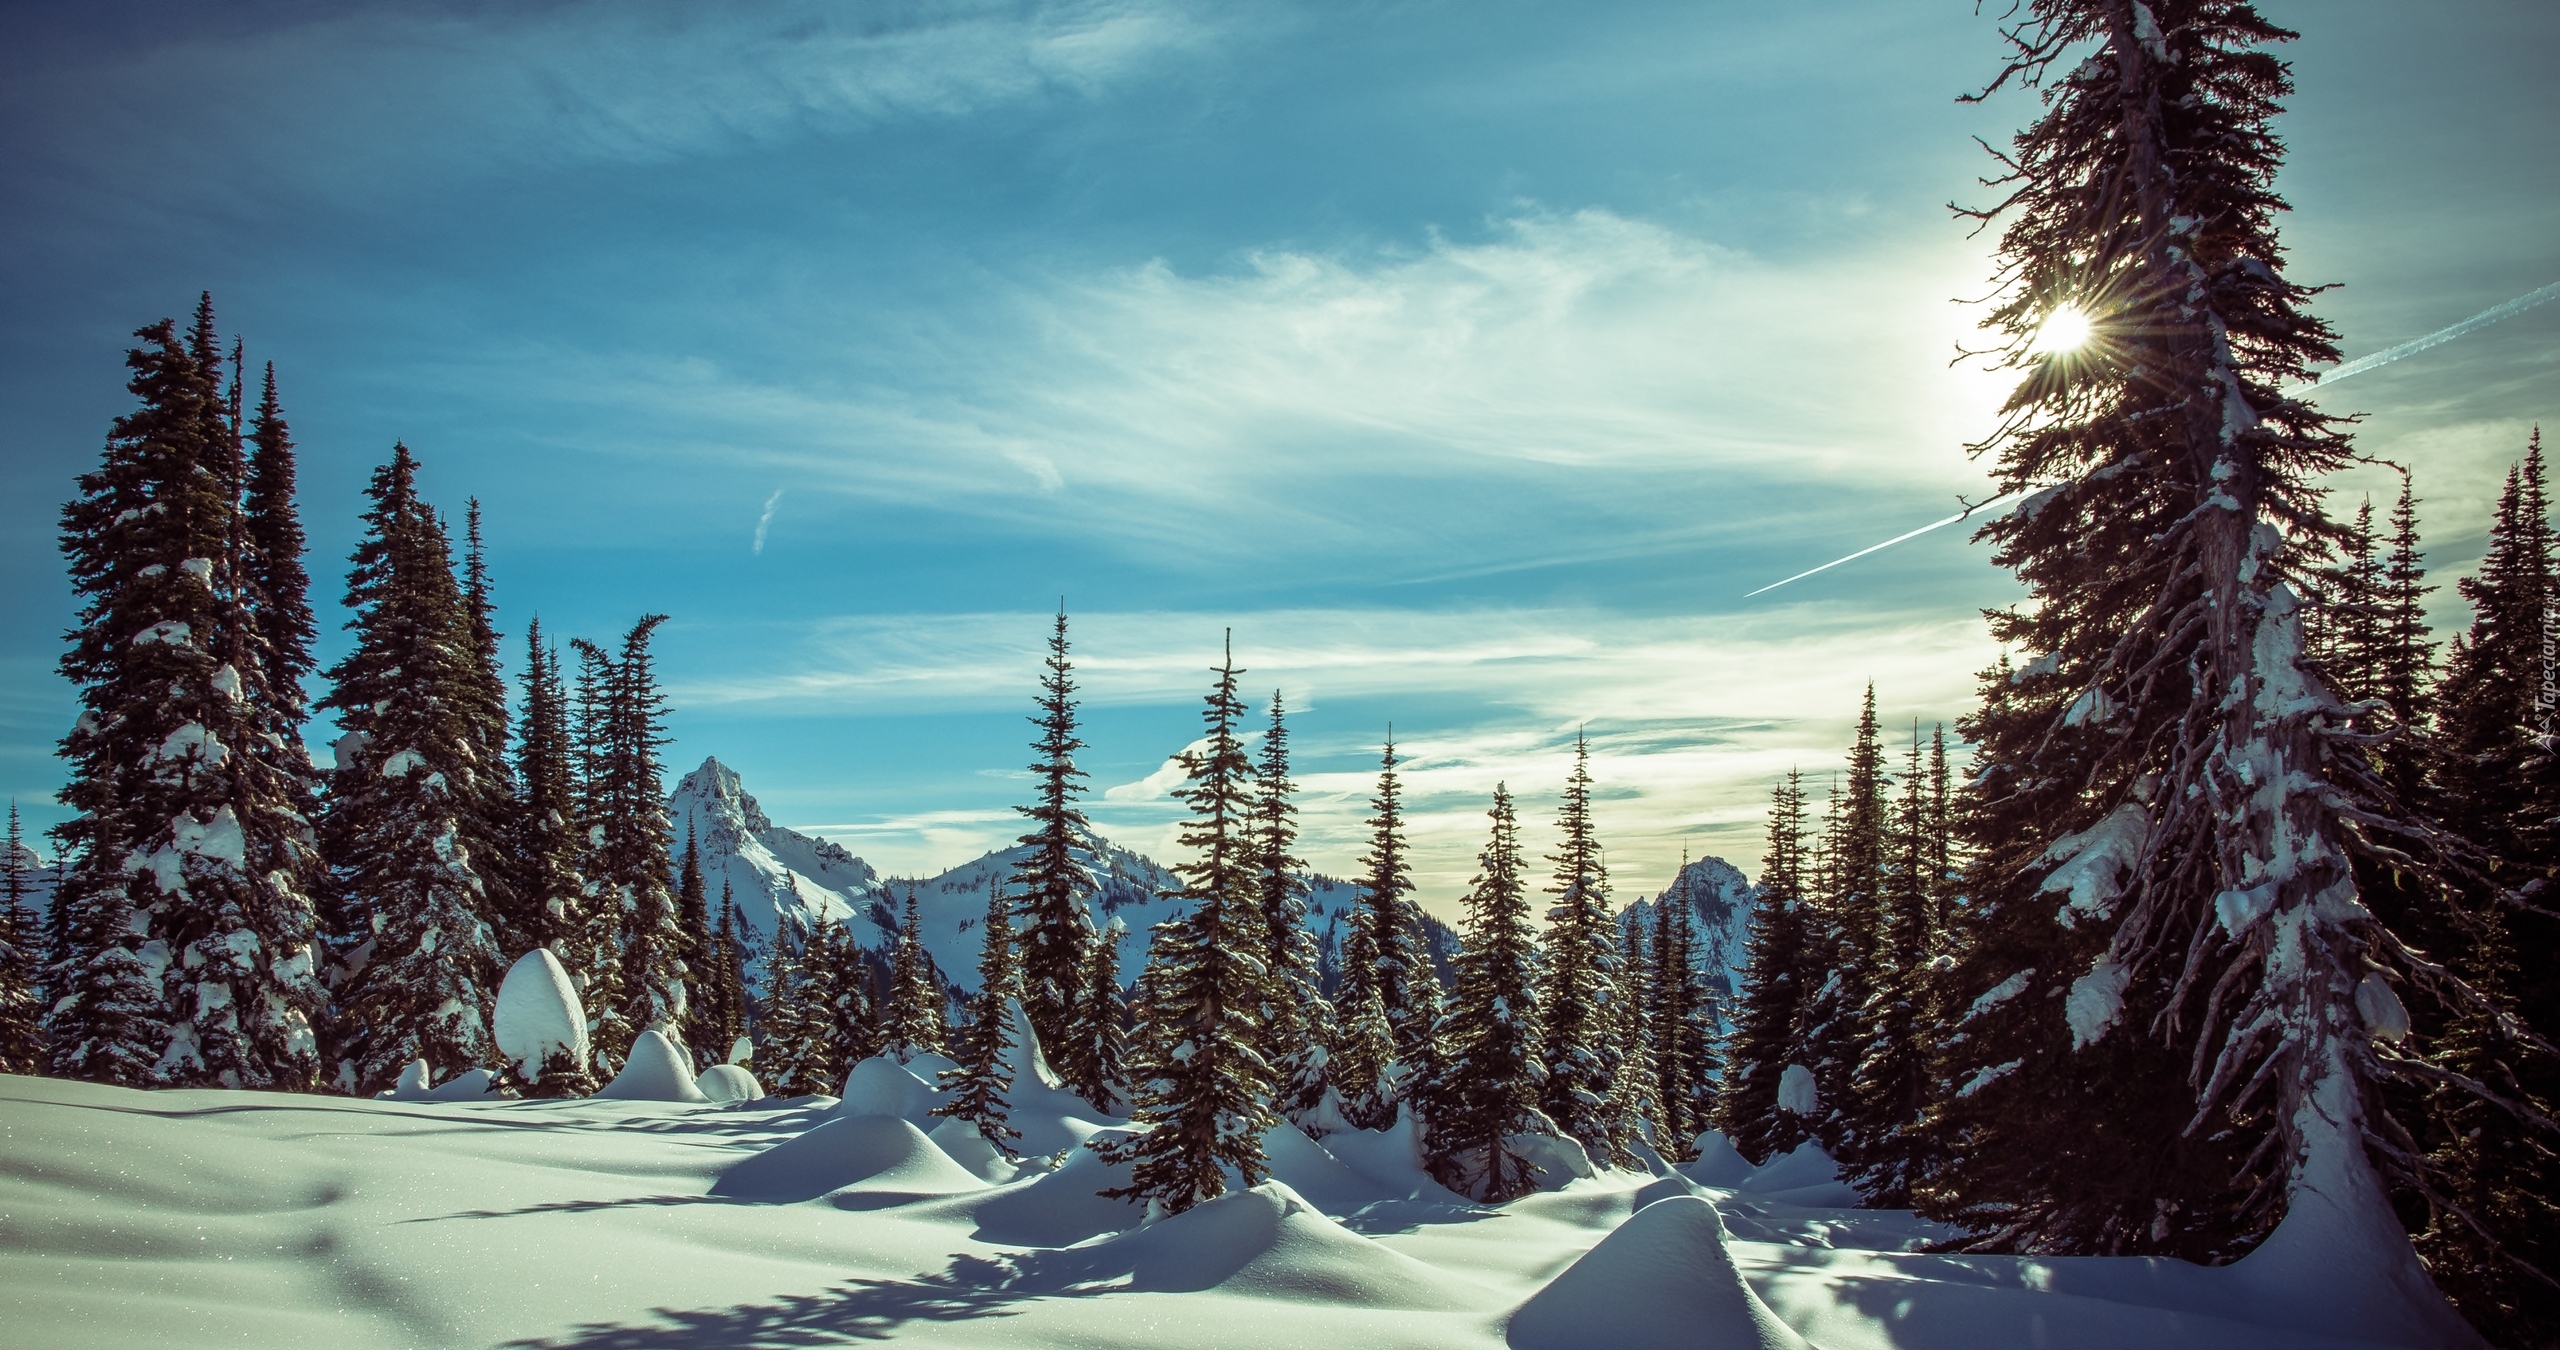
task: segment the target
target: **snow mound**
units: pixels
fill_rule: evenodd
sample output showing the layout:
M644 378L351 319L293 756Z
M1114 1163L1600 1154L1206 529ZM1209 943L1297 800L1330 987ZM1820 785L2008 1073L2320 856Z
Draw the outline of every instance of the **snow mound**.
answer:
M614 1079L595 1094L598 1098L702 1103L710 1100L698 1086L684 1052L660 1032L653 1030L640 1033L623 1067Z
M1296 1126L1283 1120L1264 1134L1262 1144L1270 1179L1286 1186L1292 1192L1328 1215L1346 1214L1372 1202L1391 1197L1386 1189L1351 1169Z
M494 1100L499 1096L495 1089L495 1075L487 1068L477 1068L467 1071L444 1083L427 1090L419 1100L446 1102Z
M850 1188L912 1196L951 1194L983 1187L986 1182L958 1165L909 1122L883 1114L834 1118L727 1168L710 1190L714 1196L768 1203L799 1203Z
M1701 1188L1684 1177L1673 1175L1656 1178L1637 1189L1632 1199L1632 1208L1639 1209L1664 1200L1702 1194Z
M1646 1205L1512 1313L1506 1339L1513 1350L1577 1350L1605 1345L1613 1350L1726 1350L1811 1350L1809 1343L1778 1319L1743 1279L1727 1250L1725 1229L1714 1206L1700 1197L1679 1196Z
M990 1184L1008 1183L1019 1178L1024 1164L1009 1158L986 1139L974 1122L958 1119L946 1119L939 1124L926 1136L958 1166Z
M840 1117L874 1116L900 1118L922 1130L934 1127L930 1113L940 1097L932 1083L891 1057L882 1054L860 1062L848 1073L835 1113Z
M1693 1182L1706 1186L1732 1188L1740 1185L1756 1171L1747 1158L1741 1154L1720 1131L1708 1130L1697 1135L1694 1142L1695 1160L1679 1165L1676 1170Z
M377 1094L377 1099L400 1101L425 1100L430 1087L432 1071L427 1061L422 1058L412 1061L404 1067L392 1088Z
M1538 1188L1543 1191L1558 1191L1574 1181L1596 1177L1598 1172L1587 1149L1578 1141L1556 1134L1520 1134L1510 1136L1507 1143L1513 1151L1526 1159L1535 1172Z
M753 1048L752 1038L742 1035L733 1042L726 1062L733 1065L746 1066L751 1060Z
M1473 1203L1440 1184L1423 1166L1417 1126L1408 1107L1400 1107L1396 1122L1384 1131L1350 1129L1326 1135L1322 1146L1327 1153L1357 1175L1384 1189L1391 1196L1473 1209Z
M1065 1087L1049 1065L1018 999L1009 1005L1015 1028L1010 1060L1012 1078L1007 1092L1009 1125L1021 1135L1014 1148L1024 1156L1045 1156L1071 1149L1080 1150L1085 1141L1106 1126L1122 1123L1117 1117L1098 1109Z
M1788 1153L1775 1158L1732 1188L1734 1192L1808 1208L1854 1208L1862 1201L1854 1187L1841 1180L1837 1163L1816 1144L1809 1142Z
M1007 1245L1063 1247L1136 1226L1143 1217L1143 1207L1122 1199L1107 1199L1097 1192L1129 1184L1131 1177L1129 1165L1106 1163L1088 1147L1075 1149L1057 1170L1000 1191L972 1204L976 1240Z
M1233 1192L1112 1239L1095 1250L1095 1255L1114 1268L1126 1263L1130 1289L1164 1292L1219 1291L1287 1301L1384 1309L1440 1310L1481 1306L1483 1292L1421 1262L1342 1228L1281 1182L1267 1182L1249 1190Z
M537 947L516 961L502 980L495 1007L493 1038L516 1072L520 1082L531 1084L539 1077L545 1062L555 1050L566 1052L572 1069L581 1072L588 1066L590 1051L586 1017L572 981L551 951Z
M713 1066L702 1073L696 1080L696 1086L708 1101L720 1104L754 1101L766 1095L760 1084L748 1070L733 1062Z

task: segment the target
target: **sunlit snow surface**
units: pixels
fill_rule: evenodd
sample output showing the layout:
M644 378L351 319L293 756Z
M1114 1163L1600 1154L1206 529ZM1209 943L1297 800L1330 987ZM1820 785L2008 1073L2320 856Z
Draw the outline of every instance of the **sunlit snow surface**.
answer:
M904 1339L934 1346L1491 1346L1549 1344L1558 1325L1588 1328L1588 1345L1752 1344L1685 1320L1749 1311L1734 1271L1791 1332L1820 1347L2281 1347L2356 1344L2289 1333L2283 1305L2243 1299L2222 1273L2168 1261L1924 1256L1904 1250L1936 1230L1905 1213L1812 1207L1828 1177L1799 1157L1755 1173L1726 1153L1698 1166L1698 1180L1618 1172L1488 1209L1418 1182L1374 1134L1332 1153L1295 1135L1274 1137L1279 1183L1134 1231L1135 1211L1091 1193L1112 1178L1088 1151L1070 1150L1066 1169L960 1166L902 1117L842 1115L830 1097L732 1107L632 1101L413 1103L212 1091L146 1093L50 1080L0 1076L0 1324L10 1345L773 1347ZM1643 1203L1693 1206L1638 1226L1582 1262ZM738 1174L747 1161L830 1123L831 1131ZM1553 1284L1534 1314L1512 1315Z

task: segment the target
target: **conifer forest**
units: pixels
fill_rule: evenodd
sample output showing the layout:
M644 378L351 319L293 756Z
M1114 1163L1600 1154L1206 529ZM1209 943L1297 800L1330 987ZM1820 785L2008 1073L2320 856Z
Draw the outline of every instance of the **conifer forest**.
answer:
M1181 6L836 14L738 38L709 16L507 19L509 50L593 48L515 93L494 54L435 145L488 119L591 108L553 132L617 174L798 163L795 137L847 137L875 159L792 171L941 182L984 133L1048 167L991 170L918 219L1045 220L1057 244L940 242L881 263L1015 288L974 311L960 282L862 334L859 361L932 360L973 368L896 404L849 375L648 356L660 334L544 374L568 413L516 453L480 453L462 426L322 340L280 341L314 284L87 295L58 377L85 411L76 472L8 467L53 556L12 578L23 686L0 712L63 707L29 735L0 853L0 1324L10 1345L2560 1346L2560 546L2542 424L2560 414L2547 196L2501 305L2363 310L2299 258L2340 258L2368 199L2288 166L2382 133L2325 80L2380 20L2275 0L2038 0L1945 20L1961 62L1921 80L1951 140L1857 191L1933 214L1926 328L1829 329L1830 368L1717 384L1671 417L1526 409L1515 390L1670 387L1649 363L1746 307L1750 273L1794 243L1694 251L1630 207L1572 207L1562 164L1628 133L1633 54L1810 21L1724 6L1575 16L1513 145L1526 215L1377 261L1304 243L1317 222L1221 261L1167 233L1141 263L1039 292L1028 277L1107 234L1073 236L1134 191L1104 146L1240 135L1269 89L1298 91L1256 156L1325 205L1303 222L1357 219L1371 180L1321 104L1415 155L1398 121L1494 84L1444 49L1477 19L1326 7L1256 21L1275 46L1258 74L1215 55L1243 20ZM488 16L202 30L146 68L298 69L309 40L360 136L380 52L467 48ZM788 287L753 299L783 236L730 233L750 169L651 206L673 230L639 255L724 253L720 281L677 267L653 303L738 291L721 324L817 324ZM925 447L823 490L761 485L872 451L726 448L654 508L674 452L581 440L577 418L628 417L606 439L805 415L847 444ZM1917 400L1955 344L1967 394L1889 410L1891 454L1841 470L1812 439L1703 429L1769 399L1783 423L1870 397ZM741 559L816 588L723 599L734 587L680 583L696 515ZM1227 415L1289 428L1059 545L1074 515L1197 466ZM417 378L514 385L560 338L460 351ZM1414 530L1458 581L1405 581L1351 539ZM1696 490L1685 544L1590 504ZM595 170L539 151L515 163L523 217ZM1376 675L1354 651L1491 672L1456 695ZM253 134L226 92L181 132L116 121L151 145ZM1130 116L1168 59L1220 112ZM2518 53L2557 33L2531 6L2423 21L2494 28ZM794 666L822 591L881 606L879 620L815 620L825 659ZM1898 486L1964 481L1963 512L1922 529ZM1447 87L1371 67L1368 43L1450 62ZM615 104L612 62L665 62L645 101ZM992 500L983 535L896 514ZM115 49L68 26L28 28L27 51ZM970 324L1015 314L1040 337L1009 353ZM1566 73L1595 34L1621 35L1590 88ZM911 209L887 198L827 207L843 230ZM1164 590L1098 550L1163 548ZM1917 351L1919 376L1860 370L1888 341ZM1307 578L1356 573L1374 621ZM1431 468L1439 434L1499 467ZM1057 447L1102 425L1124 441L1081 458ZM1141 307L1167 349L1136 364Z

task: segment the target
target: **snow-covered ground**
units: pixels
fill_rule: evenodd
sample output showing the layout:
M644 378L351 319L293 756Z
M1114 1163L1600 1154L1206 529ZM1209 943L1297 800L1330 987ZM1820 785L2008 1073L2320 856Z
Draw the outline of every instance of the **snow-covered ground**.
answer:
M858 1085L853 1115L829 1097L718 1106L630 1100L403 1102L215 1091L138 1092L56 1080L0 1076L0 1342L33 1347L319 1346L783 1347L885 1339L944 1346L1370 1347L1760 1346L1883 1347L2336 1347L2360 1344L2289 1331L2322 1319L2215 1272L2164 1260L1931 1257L1906 1250L1933 1230L1908 1214L1848 1209L1818 1158L1780 1159L1758 1173L1728 1153L1670 1177L1609 1173L1495 1208L1470 1205L1426 1182L1398 1135L1364 1133L1328 1148L1285 1129L1272 1137L1278 1182L1145 1227L1129 1206L1092 1195L1112 1174L1073 1142L1109 1126L1061 1092L1022 1093L1026 1146L1064 1151L1064 1167L1006 1165L960 1126L916 1129L912 1094Z

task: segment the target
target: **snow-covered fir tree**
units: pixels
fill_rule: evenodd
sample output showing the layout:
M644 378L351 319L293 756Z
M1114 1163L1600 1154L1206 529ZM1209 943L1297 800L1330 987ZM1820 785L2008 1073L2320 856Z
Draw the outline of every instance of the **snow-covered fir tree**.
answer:
M1658 993L1648 931L1631 910L1614 920L1619 940L1617 1051L1622 1069L1614 1086L1613 1113L1629 1122L1628 1143L1649 1142L1667 1156L1677 1152L1670 1145L1656 1070L1654 1023Z
M480 506L476 497L466 500L463 561L460 576L469 643L465 664L466 717L477 762L483 766L471 805L472 837L482 850L483 911L504 952L521 952L539 944L533 933L544 924L538 908L525 895L521 877L525 865L516 845L521 835L520 806L508 758L509 725L491 578L487 567Z
M484 852L472 835L479 776L486 771L471 724L469 622L442 527L416 492L417 462L404 444L373 475L346 598L356 646L329 671L332 689L319 705L336 713L341 730L324 831L326 852L346 907L333 983L335 1037L329 1077L341 1091L369 1093L389 1088L410 1061L425 1059L438 1079L501 1062L487 1020L503 965L485 913Z
M1492 832L1465 900L1467 925L1456 965L1455 985L1443 1030L1445 1059L1428 1093L1432 1108L1426 1121L1431 1170L1448 1187L1479 1201L1499 1203L1530 1193L1536 1186L1535 1168L1514 1141L1523 1136L1556 1132L1538 1105L1547 1071L1540 1054L1541 1024L1537 992L1538 958L1514 806L1505 786L1497 784L1491 809Z
M1204 711L1206 744L1185 754L1186 783L1175 795L1191 812L1178 837L1191 856L1179 869L1191 912L1158 926L1150 950L1151 977L1142 1014L1156 1023L1142 1044L1147 1060L1133 1069L1134 1122L1142 1132L1091 1144L1106 1161L1130 1163L1131 1182L1102 1194L1145 1200L1150 1214L1179 1213L1224 1193L1228 1168L1248 1187L1258 1184L1266 1171L1261 1136L1277 1120L1268 1107L1273 1072L1259 1052L1268 976L1261 958L1264 942L1253 834L1253 767L1236 732L1244 713L1230 647Z
M612 767L615 759L615 693L619 681L612 653L589 641L573 637L571 644L580 664L571 699L576 810L571 825L580 892L569 908L569 922L559 941L571 950L562 954L588 1015L591 1044L597 1047L628 1045L642 1029L624 1023L624 912L606 876L613 859L606 827L619 810Z
M2390 803L2346 710L2305 661L2300 579L2339 528L2322 514L2316 478L2352 461L2344 425L2294 395L2337 350L2284 271L2273 185L2282 149L2271 128L2290 76L2267 47L2291 36L2237 0L2037 0L2008 33L2013 50L2000 78L2040 86L2043 113L2002 158L2005 198L1979 214L2006 223L1993 328L2022 377L1992 438L2001 489L2035 494L1981 531L2030 590L2031 603L1993 614L1994 638L2034 654L1968 726L1984 763L1968 825L1977 847L1950 1007L1968 1007L1937 1143L1953 1151L1919 1190L1923 1208L2011 1247L2229 1255L2248 1249L2251 1273L2319 1289L2326 1314L2367 1334L2435 1344L2469 1340L2402 1236L2371 1163L2406 1172L2417 1163L2378 1086L2403 1068L2401 983L2415 963L2356 893L2353 857L2382 848L2426 874L2450 844ZM2086 317L2089 341L2049 350L2038 333L2063 309ZM2472 1001L2457 979L2431 977L2446 998Z
M1314 938L1305 926L1307 885L1301 872L1305 864L1292 853L1298 835L1282 695L1273 692L1269 722L1256 757L1251 828L1263 934L1262 959L1269 977L1262 1054L1274 1071L1274 1109L1292 1120L1304 1120L1324 1098L1332 1011L1320 991Z
M0 1073L35 1074L42 1072L46 1061L42 1022L42 924L31 903L34 892L17 802L11 799L5 841L0 843Z
M1812 1072L1816 1097L1814 1135L1835 1158L1854 1165L1875 1130L1860 1112L1861 1075L1873 1037L1871 1018L1889 959L1884 891L1888 880L1886 779L1873 684L1868 685L1845 772L1835 793L1826 833L1826 863L1812 938L1828 969L1812 992L1802 1032L1804 1063Z
M208 296L183 344L170 321L142 330L127 360L138 408L115 420L99 468L79 478L80 497L64 507L62 545L81 606L60 671L77 686L83 714L61 747L72 776L60 799L78 814L55 831L82 876L70 886L66 966L51 1016L57 1071L109 1081L289 1088L308 1086L319 1064L312 1020L318 1009L312 889L318 870L307 816L308 780L285 738L298 735L298 699L274 694L258 619L257 559L241 503L246 473L237 409L221 390L221 357Z
M576 823L579 815L577 757L571 730L569 700L556 647L546 646L538 616L528 621L521 718L514 742L517 807L512 848L521 937L531 945L549 947L574 976L590 968L585 950L585 880L579 871L584 844Z
M1932 1015L1936 982L1931 963L1940 945L1938 910L1944 884L1937 860L1945 856L1945 822L1938 810L1916 720L1889 824L1869 999L1860 1019L1864 1041L1848 1107L1855 1120L1847 1134L1859 1142L1851 1177L1872 1206L1907 1209L1912 1181L1922 1165L1915 1152L1922 1138L1914 1129L1931 1095L1935 1025Z
M684 1043L717 1053L727 1047L711 1038L716 1030L709 1024L717 1015L705 994L716 975L709 901L693 822L687 821L685 850L680 858L675 889L676 926L681 936L686 990L681 1026Z
M1558 1127L1602 1156L1623 1146L1623 1126L1611 1118L1610 1097L1618 1066L1613 1034L1618 956L1615 930L1607 912L1607 876L1592 817L1587 739L1578 734L1574 769L1566 786L1559 822L1562 841L1550 860L1556 869L1548 892L1556 898L1548 910L1539 1004L1543 1022L1542 1052L1546 1067L1540 1105Z
M1070 1033L1076 1076L1065 1080L1068 1087L1102 1112L1116 1112L1125 1097L1126 1009L1120 978L1120 942L1127 929L1123 920L1112 915L1087 953L1084 989Z
M847 924L823 919L809 931L802 952L806 1030L811 1042L806 1069L812 1078L839 1085L854 1065L878 1052L878 1027L869 996L869 966L865 955Z
M1357 1005L1374 991L1384 1012L1398 1065L1410 1071L1427 1059L1438 1012L1437 977L1418 931L1418 909L1409 898L1413 890L1395 748L1391 730L1381 755L1381 769L1369 819L1370 847L1360 860L1364 868L1358 905L1344 948L1337 998L1347 1007ZM1393 1072L1376 1078L1356 1077L1344 1081L1341 1095L1347 1105L1369 1099L1391 1120L1398 1090ZM1354 1123L1382 1127L1386 1119L1357 1119Z
M1773 792L1759 901L1753 911L1739 1007L1727 1045L1725 1085L1712 1120L1746 1158L1758 1163L1794 1149L1810 1138L1810 1117L1781 1105L1789 1068L1806 1073L1803 1033L1812 997L1825 975L1808 930L1815 917L1809 904L1806 814L1801 774L1793 770Z
M980 988L971 1001L969 1021L956 1036L959 1065L938 1075L946 1097L931 1114L971 1122L985 1141L1009 1159L1017 1156L1014 1146L1022 1134L1010 1125L1015 1012L1020 1006L1022 972L1011 927L1012 904L1003 897L1000 886L990 886L988 910L982 925L982 948L979 966Z
M1686 852L1673 890L1656 908L1649 955L1649 1076L1659 1124L1658 1147L1668 1158L1687 1159L1696 1135L1710 1126L1714 1115L1707 1074L1711 1066L1713 1009L1704 1006L1705 985L1694 959L1693 901ZM1770 885L1764 877L1761 907L1769 905Z
M608 1029L614 1038L596 1042L601 1063L617 1065L638 1033L653 1029L680 1040L685 1009L687 940L665 866L672 840L658 750L664 743L664 700L656 685L650 649L651 636L667 616L652 614L637 621L603 667L607 673L600 754L589 790L597 815L590 826L592 896L619 921L617 1006Z
M784 1097L837 1092L842 1079L828 1076L825 1017L811 991L799 949L779 932L765 958L765 984L755 1030L753 1062L760 1082L773 1096Z
M740 921L729 881L724 876L721 897L706 956L707 971L697 990L695 1043L705 1056L726 1057L735 1040L746 1033L746 1005L742 975L746 960Z
M892 955L891 967L881 1019L881 1051L905 1063L919 1053L941 1054L947 1045L943 1004L930 960L922 944L917 893L910 885L906 898L903 919Z
M1080 1061L1086 1045L1074 1030L1087 989L1087 950L1095 938L1089 903L1099 886L1090 863L1095 851L1088 820L1077 804L1087 776L1074 759L1086 745L1077 734L1076 698L1068 639L1068 621L1062 604L1049 642L1035 724L1035 802L1017 808L1033 825L1017 842L1027 850L1009 878L1017 888L1024 1007L1036 1034L1065 1079L1092 1087L1099 1076L1095 1066Z

